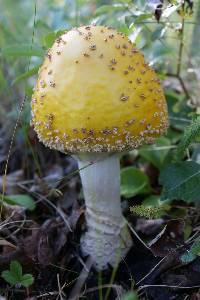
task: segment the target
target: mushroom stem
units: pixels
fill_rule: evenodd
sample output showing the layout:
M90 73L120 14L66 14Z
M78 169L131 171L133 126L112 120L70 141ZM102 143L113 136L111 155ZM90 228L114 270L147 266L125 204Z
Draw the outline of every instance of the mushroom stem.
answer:
M86 214L87 230L81 240L81 248L84 255L90 255L95 263L97 269L104 269L109 264L115 267L126 254L132 245L132 241L122 213L120 197L120 167L119 158L117 155L113 155L98 153L100 154L82 154L78 156L78 161L82 183L86 207Z

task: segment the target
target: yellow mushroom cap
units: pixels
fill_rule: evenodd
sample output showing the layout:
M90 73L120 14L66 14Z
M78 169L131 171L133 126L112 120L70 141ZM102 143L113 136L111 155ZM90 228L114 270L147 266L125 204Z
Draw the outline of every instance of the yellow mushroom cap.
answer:
M168 125L168 116L166 102L160 82L154 71L146 64L142 53L138 50L125 35L111 28L91 25L92 26L84 26L70 30L57 39L52 47L48 52L39 73L37 84L32 99L32 122L40 140L47 146L65 152L75 153L84 152L118 152L135 148L143 144L152 143L154 139L164 133Z

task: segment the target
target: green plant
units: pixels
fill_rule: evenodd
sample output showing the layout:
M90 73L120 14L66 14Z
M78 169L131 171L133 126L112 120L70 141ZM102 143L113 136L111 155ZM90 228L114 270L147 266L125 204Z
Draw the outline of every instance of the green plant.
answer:
M164 188L161 196L161 200L165 200L170 199L168 200L178 199L183 200L189 203L194 202L199 203L200 183L200 164L193 161L185 161L183 162L179 162L172 164L167 165L162 171L159 179L160 183Z
M199 143L200 141L200 116L199 116L194 120L192 121L191 125L186 128L180 142L178 146L177 153L178 155L182 156L185 152L188 147L193 143Z
M138 169L134 167L126 167L121 170L121 185L120 190L121 188L121 195L126 198L130 198L136 195L141 194L147 194L151 192L152 190L149 180L148 176L145 173Z
M10 269L8 270L6 270L1 273L1 277L8 283L12 285L16 285L26 287L28 287L33 284L34 280L34 277L30 274L23 274L22 272L22 268L21 264L17 261L12 261L10 264Z
M36 205L32 197L27 194L18 194L14 195L9 195L3 196L3 202L4 200L7 204L14 205L18 205L23 207L31 211L35 209ZM2 197L1 193L0 196L1 197Z
M130 211L134 214L140 217L144 217L148 219L154 219L159 217L160 216L161 208L159 207L146 207L143 205L135 205L130 208Z
M184 263L189 263L193 261L198 256L200 252L200 241L198 238L192 245L189 251L188 249L181 257L181 261Z
M139 299L136 293L137 292L130 292L125 295L124 296L122 299L123 300L138 300Z

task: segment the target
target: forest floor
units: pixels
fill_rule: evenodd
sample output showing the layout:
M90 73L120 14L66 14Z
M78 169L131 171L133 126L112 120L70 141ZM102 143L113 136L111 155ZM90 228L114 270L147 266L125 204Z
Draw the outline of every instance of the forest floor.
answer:
M4 279L0 277L0 294L7 299L19 300L24 299L78 299L102 299L109 300L121 298L125 291L136 290L140 299L164 300L173 299L181 300L185 299L200 300L200 257L193 260L183 261L182 256L190 247L193 237L197 235L200 229L200 217L199 209L180 201L173 202L168 212L161 217L154 219L148 219L134 215L129 209L134 205L142 203L143 197L137 196L130 199L122 199L123 203L124 213L129 223L134 243L126 258L120 264L117 269L110 268L99 273L91 266L90 258L82 257L80 249L80 236L86 229L84 214L85 209L81 191L81 184L76 163L71 157L44 148L38 141L34 132L31 128L27 134L30 141L29 146L18 138L11 151L6 182L6 195L19 195L23 194L31 196L36 205L34 209L25 209L21 206L4 203L2 207L0 231L0 272L8 270L11 262L16 260L22 265L23 273L33 274L34 283L28 288L8 284ZM160 188L158 182L158 170L149 163L145 163L142 167L148 175L152 186L159 194ZM8 146L2 138L0 157L0 190L3 186L3 177ZM127 155L122 158L121 163L123 167L137 163L137 158ZM5 128L1 127L2 134L6 133Z

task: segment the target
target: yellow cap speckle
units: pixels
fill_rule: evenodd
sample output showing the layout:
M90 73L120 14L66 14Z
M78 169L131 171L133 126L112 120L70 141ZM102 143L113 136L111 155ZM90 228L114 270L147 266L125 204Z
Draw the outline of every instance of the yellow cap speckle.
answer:
M154 71L146 64L143 56L128 39L125 35L107 27L90 25L70 30L57 39L52 47L48 52L39 73L37 84L32 100L32 122L41 141L47 146L65 152L77 153L82 152L117 152L135 148L144 143L152 143L154 139L166 131L168 124L168 118L166 102L160 83Z

